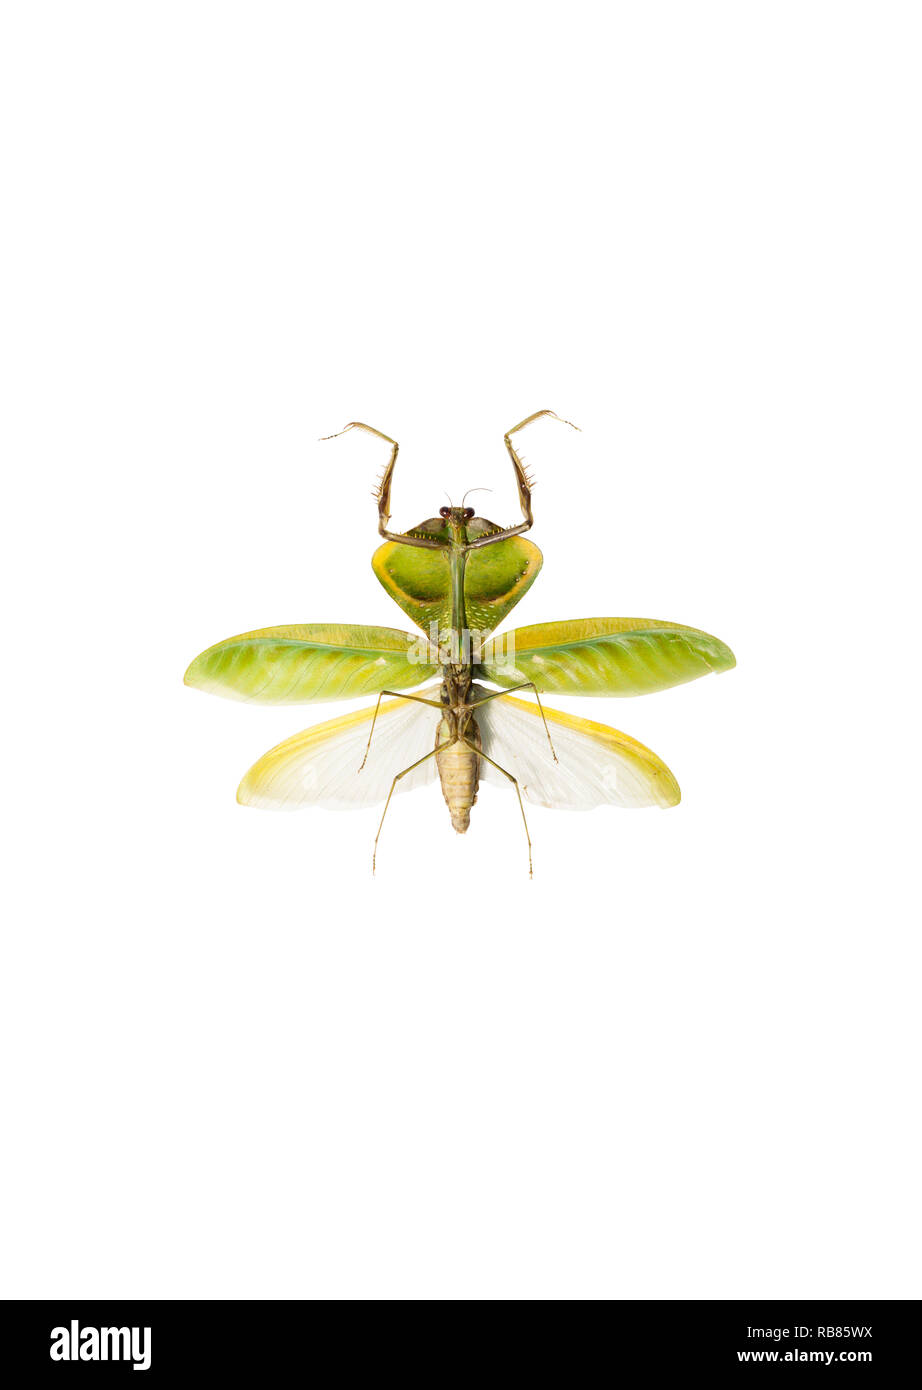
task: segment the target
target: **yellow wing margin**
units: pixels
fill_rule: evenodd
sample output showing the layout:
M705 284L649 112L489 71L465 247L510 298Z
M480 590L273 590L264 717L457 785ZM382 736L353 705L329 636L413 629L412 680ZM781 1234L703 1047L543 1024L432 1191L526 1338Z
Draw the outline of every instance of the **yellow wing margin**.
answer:
M678 782L666 764L651 750L631 736L602 724L543 706L558 762L553 760L538 706L507 695L488 702L476 710L485 753L518 779L523 795L533 803L559 809L583 810L606 804L628 808L656 807L667 808L677 805L681 798ZM503 776L482 759L480 775L490 781L505 782Z
M433 750L441 712L417 699L396 699L381 703L365 767L360 771L376 707L372 706L305 729L268 751L248 771L238 787L237 800L241 805L278 810L294 810L313 805L333 809L350 809L385 801L395 776ZM412 790L434 780L437 770L434 756L396 783L395 792ZM436 685L419 692L425 698L435 698L440 687Z

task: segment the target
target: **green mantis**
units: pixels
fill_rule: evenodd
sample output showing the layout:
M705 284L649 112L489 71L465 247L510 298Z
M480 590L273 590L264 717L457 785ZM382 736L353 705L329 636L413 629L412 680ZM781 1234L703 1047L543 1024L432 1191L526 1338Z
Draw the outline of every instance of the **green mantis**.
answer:
M366 430L392 447L375 491L383 541L371 561L378 579L424 636L387 628L333 624L314 624L261 629L224 640L196 657L185 674L185 684L220 695L265 703L297 703L378 695L374 705L305 730L269 751L249 770L238 788L238 802L270 809L296 809L310 805L341 809L384 802L373 851L373 868L381 831L393 794L421 787L438 776L454 829L466 832L481 778L509 785L517 794L532 873L532 847L523 800L555 808L674 806L681 799L677 781L656 754L622 732L543 706L541 694L629 696L660 690L736 665L726 644L696 628L655 620L602 617L537 624L496 636L494 631L533 583L543 563L540 550L522 534L533 526L530 480L512 437L540 417L561 418L546 409L530 415L505 434L524 520L506 529L475 514L471 507L450 505L403 534L389 531L391 488L399 450L396 440L359 421L344 428ZM526 690L535 701L515 698Z

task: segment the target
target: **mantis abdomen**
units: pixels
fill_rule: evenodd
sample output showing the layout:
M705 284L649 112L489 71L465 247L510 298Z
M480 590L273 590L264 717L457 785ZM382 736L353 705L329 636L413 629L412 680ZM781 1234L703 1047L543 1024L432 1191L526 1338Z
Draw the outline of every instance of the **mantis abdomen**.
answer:
M465 734L466 742L457 741L447 742L454 734L447 721L443 720L438 729L436 747L443 743L448 745L436 755L443 794L450 813L453 828L459 833L465 833L470 824L470 811L476 800L479 781L479 770L480 758L477 751L481 744L480 735L475 719L471 715Z

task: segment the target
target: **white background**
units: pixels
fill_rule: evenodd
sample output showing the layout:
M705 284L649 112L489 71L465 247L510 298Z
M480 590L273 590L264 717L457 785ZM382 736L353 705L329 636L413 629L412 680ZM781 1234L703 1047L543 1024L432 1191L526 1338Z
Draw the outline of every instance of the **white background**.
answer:
M7 1296L495 1298L919 1297L917 813L920 224L918 7L898 4L164 4L9 4L2 32L5 707L1 1292ZM437 787L395 801L374 881L369 864L377 812L275 816L236 806L236 781L259 754L298 728L356 706L250 708L182 687L190 657L230 633L274 623L337 621L407 626L368 567L378 537L370 489L386 451L371 438L316 439L359 417L401 440L393 523L407 528L468 486L494 520L517 517L502 431L543 406L575 420L581 435L544 421L523 436L545 566L517 622L614 613L669 618L714 631L737 651L736 671L641 700L551 702L619 726L660 752L682 783L683 805L669 812L531 813L537 875L530 883L513 795L484 787L467 837L454 836Z

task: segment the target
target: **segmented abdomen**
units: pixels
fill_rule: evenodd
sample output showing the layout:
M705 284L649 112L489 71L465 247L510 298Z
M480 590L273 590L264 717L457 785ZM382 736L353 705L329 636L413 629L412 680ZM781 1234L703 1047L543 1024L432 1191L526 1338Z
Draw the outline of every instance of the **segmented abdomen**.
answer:
M474 749L461 742L455 742L436 755L443 794L450 813L453 827L458 833L464 833L469 827L471 808L476 801L479 779L480 758ZM480 735L475 721L472 717L465 735L469 742L480 748ZM440 725L436 743L445 742L450 736L450 729L444 720Z

